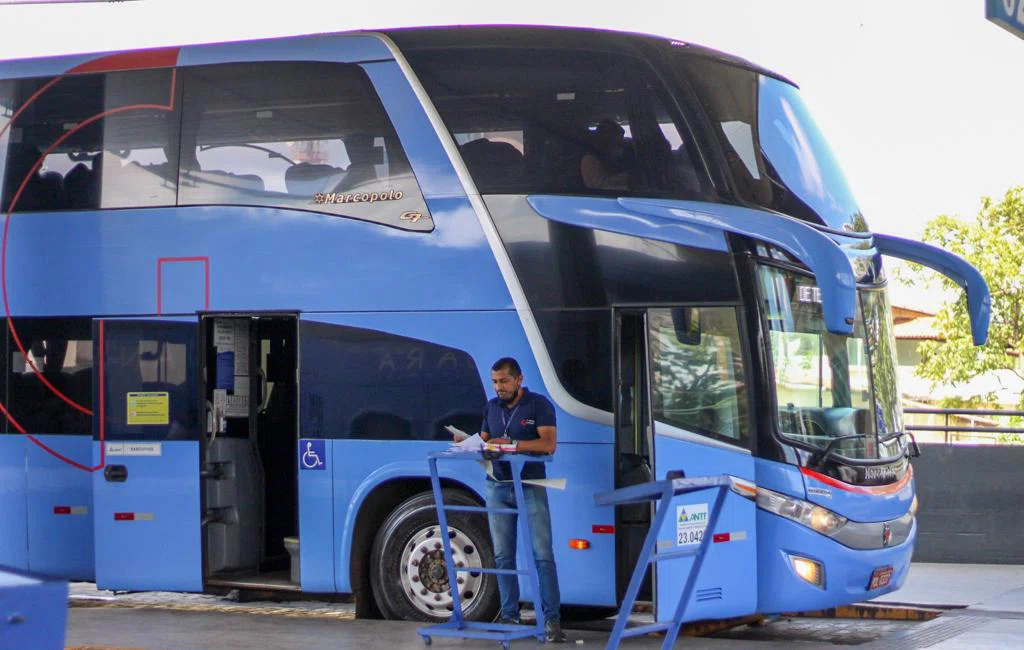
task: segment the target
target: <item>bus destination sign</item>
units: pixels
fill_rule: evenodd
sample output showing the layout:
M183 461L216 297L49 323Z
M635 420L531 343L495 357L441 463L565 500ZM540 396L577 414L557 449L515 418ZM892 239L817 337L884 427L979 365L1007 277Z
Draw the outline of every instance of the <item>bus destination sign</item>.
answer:
M1024 39L1024 0L986 0L986 15L987 19L1019 37Z

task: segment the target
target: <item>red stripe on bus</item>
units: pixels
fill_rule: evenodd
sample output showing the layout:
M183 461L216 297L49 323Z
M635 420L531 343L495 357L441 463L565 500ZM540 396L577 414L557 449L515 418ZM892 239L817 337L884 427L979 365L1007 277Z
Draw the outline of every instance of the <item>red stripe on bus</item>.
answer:
M165 48L134 52L125 52L100 57L86 62L68 70L67 74L77 74L173 67L177 65L180 48Z
M820 482L835 488L854 493L872 495L876 496L893 494L902 490L910 480L913 474L912 466L908 465L906 474L898 481L889 485L875 486L860 486L848 484L805 467L800 468L801 473Z
M114 513L114 521L133 521L135 518L135 513L127 512L129 513Z
M55 506L53 509L53 513L56 515L71 515L71 507L67 506Z
M614 534L615 530L614 525L592 525L592 532L595 534Z
M730 542L730 533L721 533L713 535L713 543Z

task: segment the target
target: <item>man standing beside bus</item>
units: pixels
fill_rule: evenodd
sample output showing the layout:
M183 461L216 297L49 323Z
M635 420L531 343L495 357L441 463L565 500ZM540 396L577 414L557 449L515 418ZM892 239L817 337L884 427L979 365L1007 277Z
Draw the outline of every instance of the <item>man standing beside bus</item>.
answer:
M520 365L512 357L504 357L493 363L491 376L496 396L486 405L480 435L487 442L516 445L516 451L524 453L553 454L556 448L556 415L552 404L546 397L531 392L524 386ZM540 603L546 622L545 629L547 642L564 643L566 638L560 627L560 597L553 551L550 513L546 490L543 486L523 484L525 510L532 536L531 543L539 579ZM516 514L490 514L489 523L497 569L516 569ZM509 462L496 461L486 481L486 499L488 508L517 508ZM497 579L501 601L500 623L519 624L519 585L517 575L498 575ZM525 480L546 478L544 462L529 462L524 464L521 477Z

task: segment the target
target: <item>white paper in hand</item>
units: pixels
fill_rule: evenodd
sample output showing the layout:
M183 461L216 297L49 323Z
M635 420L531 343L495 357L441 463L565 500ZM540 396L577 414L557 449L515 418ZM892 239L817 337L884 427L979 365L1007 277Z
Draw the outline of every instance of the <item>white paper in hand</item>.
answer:
M461 452L476 452L484 450L484 442L479 434L474 434L454 444L450 448L449 450Z
M457 428L451 425L446 425L445 428L447 431L453 435L454 442L458 443L463 441L467 439L469 435Z

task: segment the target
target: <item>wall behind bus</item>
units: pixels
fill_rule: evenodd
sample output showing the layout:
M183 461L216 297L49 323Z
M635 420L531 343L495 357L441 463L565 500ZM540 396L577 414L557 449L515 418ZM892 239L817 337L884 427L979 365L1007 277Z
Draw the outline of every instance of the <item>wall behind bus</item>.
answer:
M993 563L1016 564L1024 561L1024 501L1021 497L1020 469L1024 463L1024 446L921 445L921 456L913 461L919 504L918 520L919 532L913 560L918 562Z

